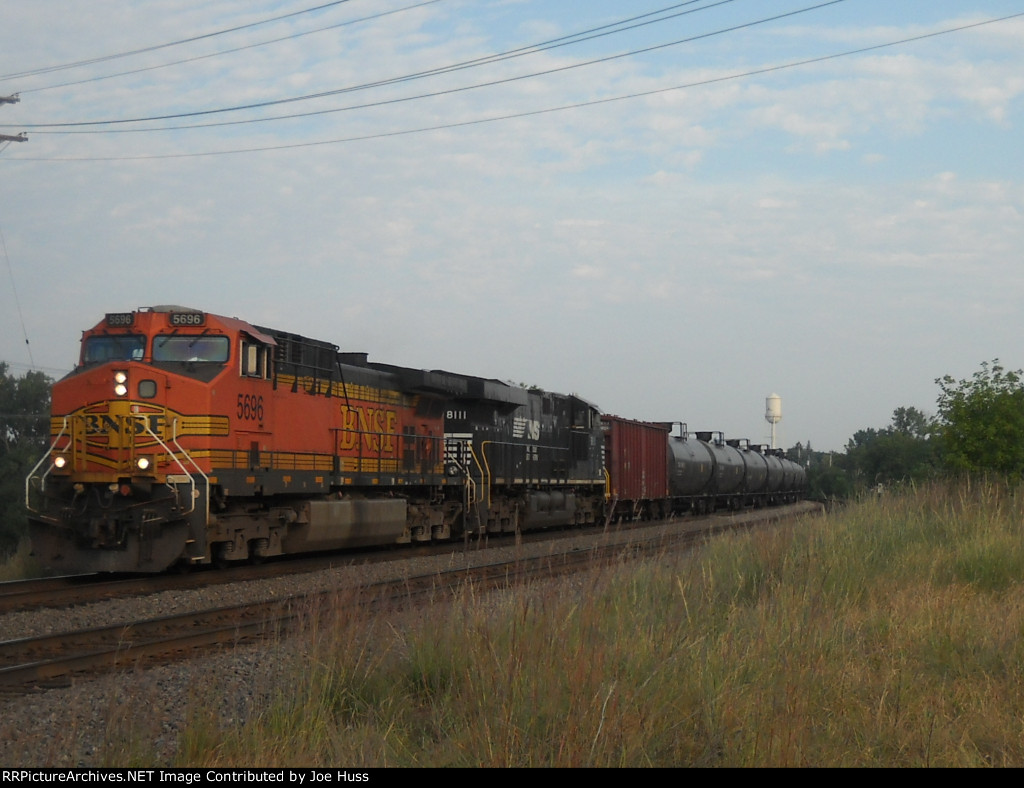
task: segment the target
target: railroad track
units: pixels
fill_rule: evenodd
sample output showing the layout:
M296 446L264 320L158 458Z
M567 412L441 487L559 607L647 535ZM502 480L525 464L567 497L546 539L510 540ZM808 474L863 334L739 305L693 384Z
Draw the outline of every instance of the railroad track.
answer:
M301 574L341 567L363 565L394 560L399 553L394 550L373 549L364 552L301 557L292 556L258 565L242 565L221 569L204 567L186 574L175 574L109 577L105 575L82 575L0 582L0 614L49 608L63 608L121 598L200 588ZM453 542L430 545L402 546L400 556L409 558L448 553L458 549L477 549L489 539L479 540L475 536L465 543ZM571 538L581 534L576 528L562 531L546 531L534 532L521 536L521 543ZM658 520L641 523L628 523L623 526L631 529L664 524ZM509 535L493 537L490 544L509 544ZM707 518L696 518L690 522L696 527Z
M360 609L381 610L405 609L447 598L470 585L476 590L504 589L546 578L560 576L614 561L688 548L711 533L729 528L744 528L814 512L814 507L790 507L785 511L773 510L757 516L734 515L703 526L662 531L655 537L605 543L561 553L494 562L383 581L354 588L334 589L186 613L121 624L0 642L0 693L17 694L69 684L75 678L184 658L204 649L232 646L262 638L285 635L312 615L312 611L358 605Z
M186 574L147 575L111 578L105 575L79 575L0 582L0 615L11 612L64 607L132 596L141 596L171 590L184 590L306 573L345 566L394 560L395 552L378 551L372 554L295 557L260 565L243 565L222 569L205 568ZM410 557L452 550L450 545L409 547L402 550L403 555Z

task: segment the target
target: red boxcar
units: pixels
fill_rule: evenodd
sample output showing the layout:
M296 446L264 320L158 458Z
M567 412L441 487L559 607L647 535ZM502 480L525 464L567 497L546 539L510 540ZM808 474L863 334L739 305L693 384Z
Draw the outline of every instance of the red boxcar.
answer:
M602 423L605 439L605 463L609 476L609 491L612 516L617 519L644 519L663 516L669 493L668 436L671 430L671 424L642 422L611 415L602 415Z

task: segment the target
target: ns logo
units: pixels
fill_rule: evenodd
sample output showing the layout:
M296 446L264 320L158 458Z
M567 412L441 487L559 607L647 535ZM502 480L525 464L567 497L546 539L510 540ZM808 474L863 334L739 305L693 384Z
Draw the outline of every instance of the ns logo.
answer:
M513 435L514 439L540 440L541 434L541 422L537 420L529 419L522 417L515 417L513 421Z

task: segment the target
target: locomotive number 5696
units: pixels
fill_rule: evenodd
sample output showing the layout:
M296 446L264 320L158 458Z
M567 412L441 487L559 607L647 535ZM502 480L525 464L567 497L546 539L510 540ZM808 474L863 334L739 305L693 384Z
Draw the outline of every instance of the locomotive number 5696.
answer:
M254 395L247 395L239 394L237 402L237 416L239 419L263 421L264 417L264 401L262 396Z

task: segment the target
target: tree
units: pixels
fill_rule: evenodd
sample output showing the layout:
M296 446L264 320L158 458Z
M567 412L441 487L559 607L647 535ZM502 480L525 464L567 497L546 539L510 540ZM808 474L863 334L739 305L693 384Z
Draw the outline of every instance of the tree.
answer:
M921 439L928 439L934 431L935 426L934 421L928 418L925 414L913 407L900 407L893 411L891 429L895 432Z
M936 468L935 443L933 439L935 423L915 407L901 407L894 410L890 426L879 430L873 428L857 431L846 446L846 463L861 485L890 484L911 481L920 481L934 475Z
M939 431L943 462L951 470L961 472L979 471L1018 475L1024 472L1024 384L1021 370L1006 371L997 358L990 362L984 362L971 379L956 381L948 375L936 380L942 391L938 399Z
M824 501L832 501L849 497L852 492L848 474L843 464L844 456L829 452L814 451L809 440L806 445L799 441L784 453L787 458L805 468L807 474L808 490L808 499Z
M45 450L49 437L50 388L53 381L41 372L29 371L20 379L8 374L8 364L0 361L0 556L13 551L26 531L26 519L24 507L24 478Z

